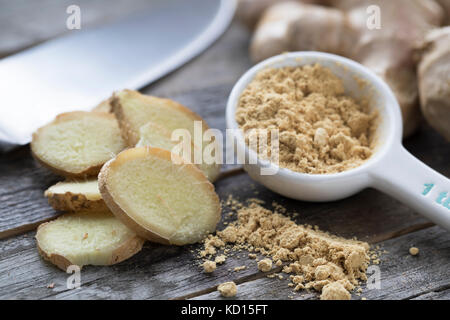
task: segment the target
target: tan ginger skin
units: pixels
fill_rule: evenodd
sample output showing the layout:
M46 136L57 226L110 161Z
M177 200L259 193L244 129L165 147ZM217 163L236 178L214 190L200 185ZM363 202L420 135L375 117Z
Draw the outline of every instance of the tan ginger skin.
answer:
M423 41L427 32L442 25L446 16L445 9L433 0L344 0L286 1L266 0L256 5L261 0L240 0L238 15L250 27L258 12L262 12L255 30L250 49L251 56L254 61L260 61L274 55L289 51L317 50L338 54L351 58L370 68L388 83L395 94L400 104L404 121L404 137L412 134L419 125L421 118L416 71L416 49ZM381 28L372 30L367 27L367 8L372 5L381 7ZM254 11L253 15L248 14L250 5L260 9ZM445 5L448 0L438 0Z
M418 68L419 82L419 88L421 103L421 110L429 124L450 142L450 26L445 28L437 29L431 32L427 35L423 50L423 56Z

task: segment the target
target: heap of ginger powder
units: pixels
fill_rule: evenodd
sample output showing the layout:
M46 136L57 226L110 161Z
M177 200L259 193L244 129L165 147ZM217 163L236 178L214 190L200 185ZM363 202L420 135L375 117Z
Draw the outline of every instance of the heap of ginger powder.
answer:
M245 89L241 95L236 113L236 121L243 131L248 145L250 129L279 129L279 166L301 173L318 174L336 173L348 170L359 166L371 156L374 148L374 138L377 125L377 113L370 111L367 101L356 101L345 95L344 86L341 80L328 69L318 64L299 67L287 67L278 69L270 68L260 71ZM267 156L270 157L270 148L268 150ZM265 151L259 150L260 154Z
M216 235L209 235L204 241L204 249L200 252L201 256L214 256L219 250L226 252L245 250L265 256L277 262L276 266L283 266L282 271L290 276L290 283L294 290L313 289L321 293L321 299L350 299L350 292L363 281L367 280L365 271L370 263L369 245L365 242L346 239L328 234L310 226L299 225L281 212L265 209L259 203L252 202L248 205L242 206L237 212L237 221L230 224L222 231L217 231ZM269 264L270 260L266 258L258 262L258 268L265 272L270 271Z

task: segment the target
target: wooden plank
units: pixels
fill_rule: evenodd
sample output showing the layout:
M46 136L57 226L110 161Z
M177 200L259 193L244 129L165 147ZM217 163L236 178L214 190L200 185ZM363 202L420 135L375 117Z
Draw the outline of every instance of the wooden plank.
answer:
M446 290L439 291L435 291L420 295L412 299L413 300L450 300L450 289L446 289Z
M67 290L66 283L68 275L45 262L37 255L32 232L13 239L6 240L1 243L0 268L0 298L35 299L51 298L80 299L96 299L107 298L122 299L126 298L141 299L159 299L180 296L195 290L208 288L217 285L217 278L224 279L232 276L234 272L223 269L215 276L207 276L202 273L197 261L187 247L167 247L147 244L141 253L131 259L112 267L86 267L81 274L82 288L75 290ZM239 262L230 259L226 267L235 267ZM54 283L54 289L46 288L50 283ZM256 270L249 270L248 273L255 273Z
M29 233L20 237L0 241L0 298L67 298L74 299L103 298L107 292L110 298L146 298L151 299L187 297L210 291L219 283L230 280L245 282L253 278L258 274L255 261L248 259L247 254L243 252L229 258L224 266L220 268L212 275L204 275L198 266L199 260L195 258L196 254L190 251L199 247L195 245L181 248L146 245L143 251L131 259L114 267L86 267L82 273L82 288L75 291L67 290L65 286L67 275L42 260L38 255L33 238L34 233ZM234 194L236 199L245 199L256 197L266 200L268 208L274 200L291 210L301 212L296 222L317 225L324 230L331 231L347 237L357 236L366 240L378 241L382 238L388 238L414 226L420 225L424 220L396 202L374 190L368 190L348 200L336 202L331 205L299 202L280 197L261 186L253 183L246 174L238 174L217 182L216 189L221 199L227 199L229 194ZM222 224L218 228L224 228L223 222L235 219L228 215L229 209L225 206ZM243 265L248 268L237 273L232 270ZM54 290L45 288L50 283L56 283Z
M390 240L382 244L382 249L387 250L389 252L381 257L381 290L370 290L364 289L361 296L367 297L367 299L409 299L418 295L424 292L437 291L450 286L450 233L439 227L435 227ZM410 256L409 251L410 246L415 246L419 248L420 252L418 256Z
M449 297L450 291L450 234L445 230L439 227L433 227L380 243L382 250L389 251L381 256L381 262L379 266L381 271L381 289L368 289L366 285L361 286L363 290L360 295L353 294L351 298L358 300L364 297L368 299L444 299ZM286 299L290 298L302 300L317 299L318 293L304 291L294 292L288 285L288 275L281 273L284 277L283 281L277 278L271 279L265 277L238 285L238 292L237 299ZM207 294L197 296L195 299L223 299L217 291L213 291ZM407 252L412 244L420 249L420 255L412 256Z
M57 213L47 204L47 200L43 195L45 189L60 179L47 171L37 166L31 157L28 147L24 147L0 157L0 238L3 238L24 232L35 228L37 223L56 217Z
M318 298L318 294L313 292L304 291L296 292L287 286L289 283L285 274L283 279L276 278L268 278L262 274L260 278L253 281L244 282L238 285L238 294L232 299L265 300L289 300L287 299L309 300ZM231 298L223 298L217 290L212 290L211 292L201 295L197 295L191 298L193 300L227 300Z

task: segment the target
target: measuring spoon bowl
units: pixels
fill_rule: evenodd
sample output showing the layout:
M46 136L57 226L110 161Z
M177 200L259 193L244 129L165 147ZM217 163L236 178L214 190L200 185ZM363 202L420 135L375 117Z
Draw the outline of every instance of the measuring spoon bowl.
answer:
M288 53L273 57L256 65L245 73L234 86L228 100L226 112L227 129L234 129L237 153L244 153L246 161L243 165L251 178L277 193L292 199L319 202L333 201L348 197L368 187L373 187L398 199L436 223L450 230L450 180L427 166L410 154L402 145L402 119L399 105L393 93L386 83L372 71L355 61L336 55L310 51ZM343 172L330 174L308 174L291 171L267 160L259 158L254 150L247 146L235 118L240 96L259 71L268 68L292 67L315 64L317 63L329 69L342 80L347 94L357 100L368 99L370 107L378 111L379 121L375 137L376 143L372 156L360 166Z

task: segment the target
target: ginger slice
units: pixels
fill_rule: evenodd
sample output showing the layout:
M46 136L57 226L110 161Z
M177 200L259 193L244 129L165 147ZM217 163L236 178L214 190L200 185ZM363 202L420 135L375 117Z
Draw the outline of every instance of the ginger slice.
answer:
M186 151L184 155L182 147L183 142L178 142L172 141L170 132L164 127L152 122L150 122L140 128L140 139L136 146L139 147L149 146L164 149L172 152L181 157L188 162L194 163L194 152L201 150L201 146L196 146L192 141L188 147L184 147ZM215 164L207 164L203 161L201 164L197 164L197 166L205 175L212 183L216 179L221 168Z
M114 159L108 162L102 169L99 176L99 184L101 195L112 212L125 224L141 236L149 240L159 243L181 245L198 242L208 234L214 231L219 220L221 210L218 196L214 190L214 186L207 180L205 176L195 165L185 162L180 158L166 150L149 147L140 147L123 151ZM171 160L175 157L176 163Z
M100 192L98 188L98 182L96 178L92 180L76 181L65 181L59 182L46 190L44 194L48 199L49 204L56 210L77 212L82 211L109 211L101 196Z
M139 92L130 90L124 90L115 93L112 99L112 109L118 120L124 138L130 148L136 145L140 138L140 128L149 122L155 123L165 127L170 132L177 129L187 129L191 134L192 139L194 135L194 121L202 121L203 131L210 129L205 121L198 115L186 107L170 99L166 99L140 94Z
M194 121L201 121L202 135L209 128L205 120L195 113L186 107L172 100L143 95L136 91L128 90L123 90L119 92L116 92L112 98L112 110L118 120L122 135L129 147L135 147L139 142L139 146L145 145L141 139L141 128L149 123L153 123L153 127L156 125L164 128L165 135L170 137L173 131L179 129L185 129L190 133L191 141L194 142ZM210 165L202 164L208 173L208 177L211 181L215 181L220 171L220 164L212 164ZM144 131L147 135L152 127L148 127ZM207 143L201 146L199 142L202 152Z
M41 164L58 174L72 178L84 177L97 175L102 165L126 147L125 143L121 137L118 124L113 114L97 112L87 112L78 111L61 114L54 121L39 129L34 133L31 145L32 154Z
M39 252L43 257L64 271L71 265L77 265L82 268L85 265L110 265L118 263L129 258L141 250L144 240L137 235L124 225L109 212L78 212L64 215L55 220L39 225L36 235L37 244Z

